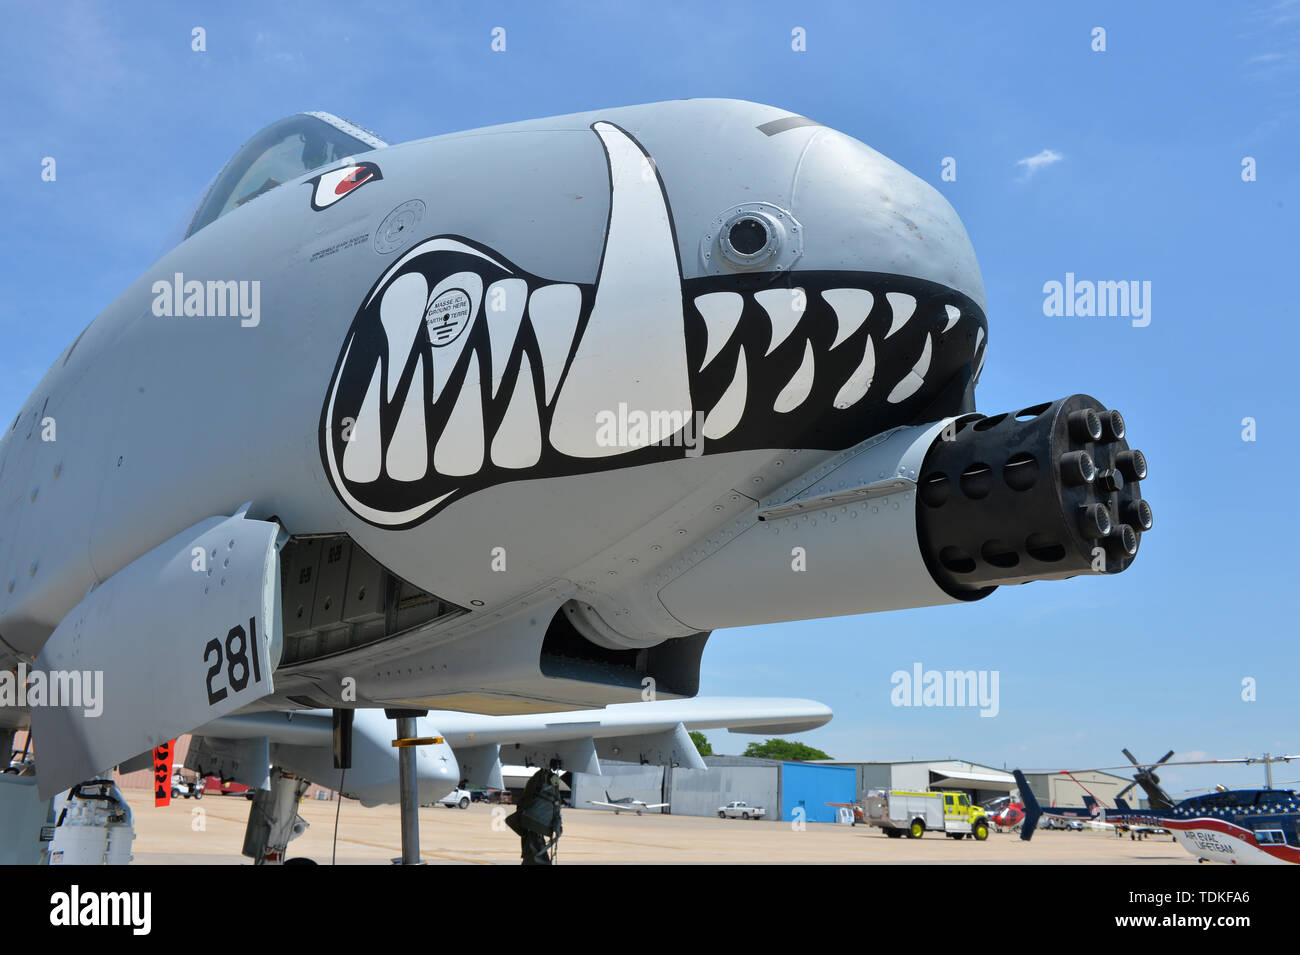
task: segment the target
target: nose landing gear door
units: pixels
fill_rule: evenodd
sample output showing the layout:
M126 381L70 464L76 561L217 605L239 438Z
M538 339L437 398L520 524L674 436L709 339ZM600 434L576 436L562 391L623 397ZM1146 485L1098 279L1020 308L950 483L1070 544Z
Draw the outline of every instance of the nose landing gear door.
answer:
M61 622L39 654L29 680L28 702L37 754L37 779L43 798L105 772L120 763L207 722L240 709L273 692L272 674L280 652L278 524L246 519L242 512L232 517L217 516L202 521L140 557L94 588ZM31 692L39 682L43 691L35 699Z

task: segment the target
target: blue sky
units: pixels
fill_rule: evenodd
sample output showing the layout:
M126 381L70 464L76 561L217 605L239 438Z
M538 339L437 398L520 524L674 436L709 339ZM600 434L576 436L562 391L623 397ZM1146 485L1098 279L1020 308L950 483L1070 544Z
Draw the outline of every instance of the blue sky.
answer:
M1122 410L1152 469L1143 489L1157 516L1135 568L1121 576L1009 588L978 604L718 632L704 655L703 693L808 696L832 705L837 719L803 738L840 758L954 758L1039 768L1115 765L1125 745L1142 757L1300 752L1293 575L1300 524L1291 489L1300 459L1292 421L1297 391L1297 231L1300 186L1300 0L1254 5L1184 4L1171 9L1120 3L1057 5L720 3L607 9L601 4L387 3L377 9L340 4L7 4L0 53L7 102L0 138L13 165L0 183L5 294L0 300L0 408L16 410L52 361L86 324L151 263L223 161L260 126L299 109L326 109L371 127L390 143L505 121L689 96L734 96L789 108L861 139L934 184L952 201L974 241L988 293L990 348L978 402L990 414L1083 390ZM973 709L893 708L889 675L920 661L928 668L999 670L1000 715L986 720ZM1082 279L1150 281L1151 323L1139 329L1123 318L1046 318L1043 285L1070 272ZM1170 770L1169 788L1256 784L1260 770ZM738 752L746 739L714 733L715 749ZM507 52L490 51L491 29L506 28ZM957 160L957 181L940 181L943 157ZM56 157L57 181L40 180L44 156ZM191 51L193 27L205 28L207 52ZM1257 181L1242 182L1243 157L1256 159ZM1244 677L1257 679L1257 701L1241 700ZM1091 50L1093 27L1106 29L1106 51ZM1242 441L1244 417L1257 420L1257 441ZM806 52L791 50L793 28L806 30ZM1278 768L1278 780L1300 779L1300 763Z

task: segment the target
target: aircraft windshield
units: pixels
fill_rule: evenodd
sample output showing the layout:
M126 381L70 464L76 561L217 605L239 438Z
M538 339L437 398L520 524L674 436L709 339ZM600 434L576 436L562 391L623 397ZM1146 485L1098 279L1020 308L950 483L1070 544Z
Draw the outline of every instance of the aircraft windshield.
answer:
M212 184L185 234L186 239L221 216L281 184L297 178L314 169L384 146L383 142L359 127L326 113L299 113L281 120L261 130L232 157Z

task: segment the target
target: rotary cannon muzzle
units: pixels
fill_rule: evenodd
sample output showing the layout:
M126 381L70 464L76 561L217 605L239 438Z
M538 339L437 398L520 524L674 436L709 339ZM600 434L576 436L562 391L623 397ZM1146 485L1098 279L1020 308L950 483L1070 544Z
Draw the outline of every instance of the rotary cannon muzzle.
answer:
M964 599L977 599L999 585L1124 571L1135 558L1142 535L1153 526L1152 508L1141 496L1139 482L1147 476L1147 464L1142 452L1128 448L1124 418L1087 395L1074 395L1057 401L991 417L969 416L944 431L926 453L918 483L917 525L922 554L933 577L949 594Z

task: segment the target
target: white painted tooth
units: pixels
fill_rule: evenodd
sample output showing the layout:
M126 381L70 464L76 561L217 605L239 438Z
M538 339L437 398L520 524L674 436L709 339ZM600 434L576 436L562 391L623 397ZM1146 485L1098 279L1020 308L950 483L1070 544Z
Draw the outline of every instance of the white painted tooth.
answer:
M894 388L887 397L888 403L900 403L915 393L924 383L924 377L930 364L932 348L932 337L928 334L922 354L914 366Z
M380 318L387 339L389 362L389 375L387 385L387 398L391 401L403 370L415 342L423 315L428 292L426 279L420 273L407 273L394 281L384 292L380 305Z
M739 354L736 370L730 383L706 418L703 428L704 438L712 440L716 440L726 436L738 425L744 413L747 391L747 379L745 355L743 349Z
M916 300L912 295L906 293L890 292L886 294L886 298L891 307L892 313L891 326L884 337L889 338L906 324L915 312Z
M803 403L811 391L815 372L813 348L809 340L805 345L803 358L799 368L779 394L774 404L774 410L779 413L786 413L793 410Z
M509 358L514 346L528 295L527 283L521 279L504 279L490 285L485 294L484 313L489 333L492 377L491 395L495 397L500 387Z
M536 398L534 376L529 358L526 351L522 357L519 373L504 417L491 445L491 459L497 466L514 469L532 467L541 457L541 430Z
M945 304L945 309L948 317L947 322L941 332L941 334L946 333L960 320L961 316L960 310L949 304Z
M928 370L932 355L933 336L928 335L921 356L918 360L912 371L923 379Z
M685 344L682 295L678 256L665 196L649 157L629 135L609 123L597 122L592 127L601 140L608 162L611 188L609 221L593 305L567 377L556 399L549 438L554 449L573 457L606 457L633 449L602 442L594 423L598 414L626 405L631 411L693 414Z
M978 352L982 342L984 341L985 335L984 328L980 326L977 330L974 349Z
M430 293L423 313L427 332L432 347L433 369L433 381L431 401L435 402L439 399L465 348L474 322L480 310L483 288L482 280L476 272L462 271L448 276L439 282Z
M560 379L573 342L581 307L581 292L578 286L570 284L547 285L533 292L528 305L529 317L540 348L546 403L550 403Z
M707 331L706 350L700 369L707 366L729 340L743 312L744 298L737 292L714 292L695 297L694 303L704 319Z
M350 432L350 439L345 442L342 465L343 474L346 479L355 483L368 483L378 479L381 472L382 455L380 421L380 378L381 364L377 361L360 410Z
M868 336L862 360L836 395L833 406L840 410L847 409L863 398L870 388L874 378L875 366L874 344L870 336Z
M978 383L987 355L987 348L980 350L985 337L984 330L981 326L977 331L975 346L975 354L979 355L974 375L974 380Z
M386 460L386 468L389 476L398 481L406 482L420 480L426 475L428 466L428 447L425 424L424 383L425 376L424 363L420 362L403 406L392 438L389 444Z
M435 446L433 465L438 473L450 476L464 476L474 474L482 467L484 452L484 430L480 384L481 366L474 355L452 412Z
M870 291L850 288L824 290L821 294L834 311L837 319L837 333L831 349L835 348L854 333L866 320L874 304L874 296Z
M772 338L764 355L770 355L790 334L803 316L806 306L806 298L803 288L767 289L755 293L755 300L767 311L772 327Z

